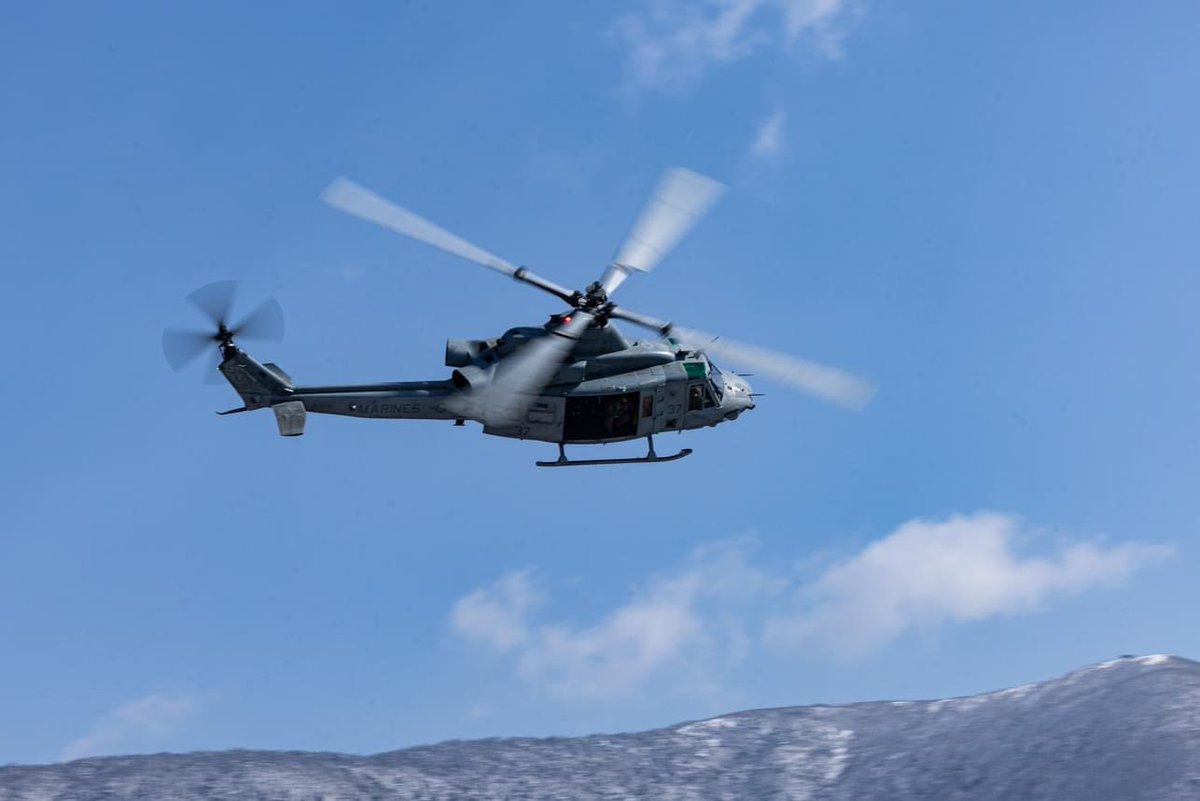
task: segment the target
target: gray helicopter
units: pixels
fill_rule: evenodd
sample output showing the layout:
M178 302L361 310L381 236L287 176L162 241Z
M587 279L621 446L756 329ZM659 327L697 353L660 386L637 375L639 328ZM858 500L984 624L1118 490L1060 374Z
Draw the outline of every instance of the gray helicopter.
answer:
M444 359L452 374L446 380L300 387L276 364L259 362L236 345L235 339L282 340L283 318L279 304L270 299L238 324L229 323L236 282L219 282L194 291L187 299L211 319L215 331L165 330L163 349L171 366L179 371L213 346L216 367L244 402L221 415L272 408L281 436L302 435L308 412L368 418L446 420L462 426L468 419L482 424L484 434L557 443L558 459L538 462L539 467L651 463L677 460L693 453L689 447L662 457L655 452L653 435L719 425L755 408L754 395L744 375L721 371L712 359L725 359L852 410L866 405L874 391L868 383L830 367L731 341L631 311L612 302L612 294L633 272L650 272L714 204L725 187L716 181L683 168L667 169L605 275L582 291L573 291L497 257L347 179L339 177L321 194L326 203L340 210L504 274L553 295L569 308L553 314L544 326L514 327L495 339L448 339ZM646 438L649 450L642 458L568 459L565 444L602 444ZM655 332L655 338L630 341L613 323L617 319Z

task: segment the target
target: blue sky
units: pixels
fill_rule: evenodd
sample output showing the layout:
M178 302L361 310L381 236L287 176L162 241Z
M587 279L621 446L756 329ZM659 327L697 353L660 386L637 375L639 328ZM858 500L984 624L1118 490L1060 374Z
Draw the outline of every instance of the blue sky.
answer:
M628 731L749 707L962 694L1024 683L1127 652L1196 655L1198 457L1195 366L1200 142L1196 5L894 3L881 0L634 2L615 4L174 5L10 4L1 12L0 253L8 302L0 559L0 762L47 762L91 754L240 747L374 752L448 738ZM331 211L317 194L338 173L355 178L504 257L579 288L600 275L661 169L680 163L730 185L719 205L653 274L628 280L621 299L637 310L841 366L876 382L881 393L863 413L847 413L759 380L760 407L734 424L665 441L697 449L689 460L653 468L538 471L548 446L482 437L475 426L312 418L304 438L280 440L267 413L217 418L234 393L169 371L160 352L160 329L192 321L182 297L210 280L243 280L246 306L274 294L289 314L286 342L252 351L306 382L439 378L445 337L488 337L556 310L537 292Z

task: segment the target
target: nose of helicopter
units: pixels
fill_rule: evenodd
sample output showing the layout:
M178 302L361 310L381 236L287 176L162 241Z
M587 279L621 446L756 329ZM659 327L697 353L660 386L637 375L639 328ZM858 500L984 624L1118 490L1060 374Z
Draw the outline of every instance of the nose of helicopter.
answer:
M735 415L745 410L751 410L755 408L750 385L743 377L735 375L726 375L726 402L730 408L730 412Z

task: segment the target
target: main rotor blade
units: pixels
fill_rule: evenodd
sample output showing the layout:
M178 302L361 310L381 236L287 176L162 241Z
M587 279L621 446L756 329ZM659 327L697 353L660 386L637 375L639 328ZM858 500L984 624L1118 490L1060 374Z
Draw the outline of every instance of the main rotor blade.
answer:
M499 421L510 421L523 415L535 396L550 383L554 375L570 356L577 342L594 319L592 314L576 310L558 327L526 344L515 353L497 363L495 378L488 389L487 416Z
M673 328L673 323L637 313L625 308L613 305L608 313L610 317L624 320L655 331L662 336L668 336Z
M808 360L802 359L730 340L697 330L686 328L618 307L611 310L610 316L628 321L673 338L690 349L704 352L716 361L728 360L732 364L748 367L807 393L848 409L860 410L868 404L876 391L873 385L841 370Z
M727 360L734 364L748 367L817 397L845 408L857 411L865 407L877 391L873 385L846 372L822 364L722 338L696 330L676 326L671 332L673 336L693 349L701 350L717 361Z
M321 197L326 203L344 212L419 241L542 289L570 303L572 292L523 268L519 267L475 245L344 177L338 177L322 192Z
M237 289L238 282L230 280L215 282L204 286L194 291L187 296L187 300L209 318L214 328L228 323Z
M233 327L231 332L233 336L245 339L255 339L272 342L282 341L284 334L284 316L280 304L273 298L269 298L254 311Z
M168 363L172 369L178 372L183 370L198 358L206 349L211 348L216 352L217 346L211 334L205 332L175 329L164 329L163 334L163 351Z
M725 187L720 182L684 168L677 167L666 170L601 282L605 290L610 295L633 270L649 272L668 254L720 197Z

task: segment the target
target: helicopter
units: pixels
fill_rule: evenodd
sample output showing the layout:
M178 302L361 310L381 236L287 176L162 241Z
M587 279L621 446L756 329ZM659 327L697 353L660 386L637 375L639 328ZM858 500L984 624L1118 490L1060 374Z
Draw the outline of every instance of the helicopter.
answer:
M180 371L209 349L217 369L241 398L243 405L217 414L225 415L269 408L274 412L280 436L303 435L308 413L333 414L371 419L417 419L480 423L484 434L557 444L558 459L535 462L542 467L642 464L675 461L693 453L689 447L664 456L655 452L654 435L709 427L734 420L757 405L747 374L723 371L714 358L752 369L822 399L850 409L862 409L875 391L868 382L827 366L732 341L629 310L611 300L614 293L631 274L650 272L712 207L725 189L719 181L677 166L664 172L617 254L600 278L581 291L572 290L494 255L343 176L334 180L320 195L332 207L500 273L552 295L566 306L541 326L518 326L492 339L449 339L445 351L445 365L452 369L449 379L345 385L297 385L276 363L261 363L240 348L235 339L282 340L284 323L280 305L270 298L239 323L230 322L237 282L223 281L197 289L186 298L212 322L206 331L166 329L162 338L168 364ZM647 455L629 458L569 459L564 446L603 444L645 438ZM613 321L626 322L655 333L650 339L628 339Z

